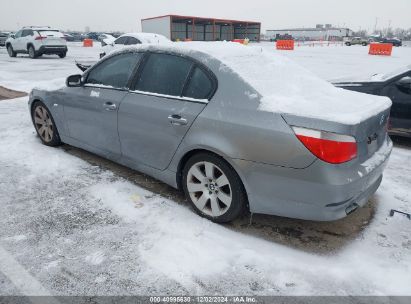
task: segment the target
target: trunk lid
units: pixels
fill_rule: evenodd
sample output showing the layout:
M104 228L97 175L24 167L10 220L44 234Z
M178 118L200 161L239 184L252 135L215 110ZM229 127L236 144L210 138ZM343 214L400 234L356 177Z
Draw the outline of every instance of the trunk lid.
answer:
M301 127L306 128L325 131L340 134L353 136L356 140L357 143L358 155L357 159L362 163L371 157L382 145L386 139L390 108L388 108L378 113L370 116L357 124L336 122L329 121L318 118L307 117L293 114L282 114L285 121L291 126Z

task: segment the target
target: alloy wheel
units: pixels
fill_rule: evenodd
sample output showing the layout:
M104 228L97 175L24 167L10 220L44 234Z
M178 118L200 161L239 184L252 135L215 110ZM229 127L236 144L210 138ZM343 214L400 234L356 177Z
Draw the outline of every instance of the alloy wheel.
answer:
M44 107L40 105L35 108L34 115L34 122L37 132L44 142L48 143L53 140L54 128L53 123L51 118L48 112Z
M220 216L227 212L232 203L232 191L230 183L225 173L216 165L210 162L202 161L194 164L189 170L187 174L187 189L191 199L195 206L203 213L209 216L216 217Z

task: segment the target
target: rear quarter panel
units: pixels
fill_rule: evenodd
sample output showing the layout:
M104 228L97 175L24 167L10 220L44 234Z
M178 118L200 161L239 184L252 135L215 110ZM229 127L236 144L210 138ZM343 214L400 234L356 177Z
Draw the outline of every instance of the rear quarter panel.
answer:
M315 158L298 140L290 128L279 113L266 112L258 110L261 97L257 91L245 82L237 75L223 66L217 61L208 61L207 65L216 75L218 82L218 88L215 94L201 114L197 118L183 140L170 166L171 170L176 171L178 167L178 161L189 151L200 148L212 151L226 158L247 160L281 166L296 168L305 168L314 162Z

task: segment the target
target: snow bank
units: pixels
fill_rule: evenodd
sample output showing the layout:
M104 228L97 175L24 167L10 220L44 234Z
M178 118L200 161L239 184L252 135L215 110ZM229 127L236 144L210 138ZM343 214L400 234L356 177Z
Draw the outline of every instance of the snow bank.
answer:
M182 51L188 53L192 51L199 51L210 55L221 61L223 65L220 70L224 71L227 67L238 75L257 90L261 96L259 110L264 111L300 115L348 124L357 124L382 111L391 106L390 98L369 95L337 88L285 57L269 50L260 47L244 46L238 43L224 42L191 42L189 43L176 43L172 45L153 47Z

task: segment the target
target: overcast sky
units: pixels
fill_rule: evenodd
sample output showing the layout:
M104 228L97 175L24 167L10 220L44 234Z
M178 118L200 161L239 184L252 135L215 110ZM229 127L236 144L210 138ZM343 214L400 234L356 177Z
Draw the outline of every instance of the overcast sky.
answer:
M377 19L377 28L395 27L411 28L411 0L270 0L162 0L28 0L0 0L0 29L9 30L14 30L27 25L48 25L63 30L84 30L87 25L94 31L139 31L141 27L140 19L150 17L168 14L174 14L256 21L262 22L263 33L268 29L277 29L293 27L313 27L318 23L328 23L338 26L348 27L354 30L362 29L373 30Z

